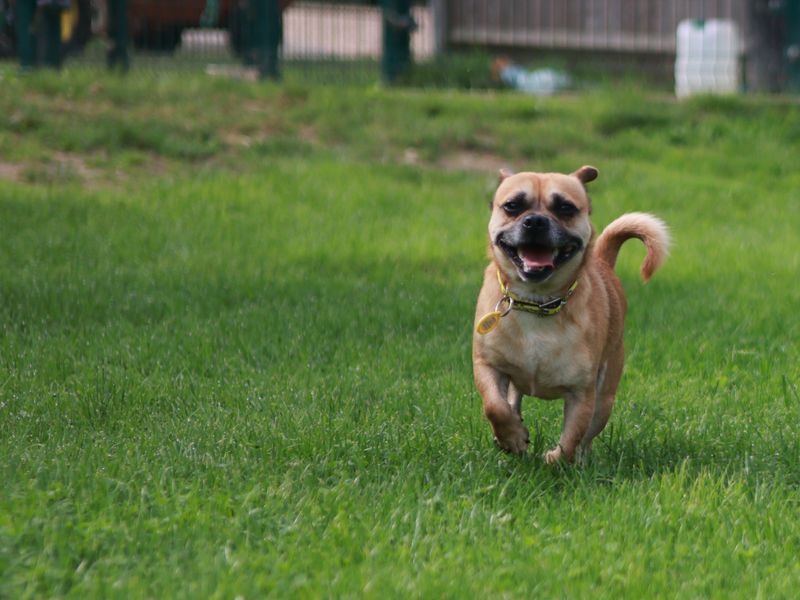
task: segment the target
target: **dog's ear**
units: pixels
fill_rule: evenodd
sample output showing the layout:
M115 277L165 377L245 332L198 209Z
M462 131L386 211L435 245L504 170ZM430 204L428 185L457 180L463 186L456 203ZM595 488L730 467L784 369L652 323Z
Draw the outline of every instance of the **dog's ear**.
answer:
M584 185L590 182L595 180L599 175L599 171L595 167L589 166L583 166L572 174L574 176L581 181Z
M498 172L498 180L497 184L499 185L507 178L514 174L512 171L506 168L500 168ZM491 211L493 204L493 191L489 201L489 207Z

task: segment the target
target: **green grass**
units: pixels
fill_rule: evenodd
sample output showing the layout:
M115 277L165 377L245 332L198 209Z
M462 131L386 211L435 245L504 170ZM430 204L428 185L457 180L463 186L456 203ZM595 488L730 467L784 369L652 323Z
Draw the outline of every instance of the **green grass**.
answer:
M0 362L0 597L608 597L793 598L800 581L800 450L798 232L796 148L800 139L800 115L794 102L769 99L701 99L682 104L632 88L610 88L542 101L514 95L256 85L172 74L116 78L81 70L19 78L6 68L0 103ZM589 162L602 172L591 188L598 229L628 209L652 211L670 223L676 243L670 260L646 287L636 280L643 249L627 245L617 266L629 298L626 369L612 421L585 467L546 467L539 457L560 433L561 404L527 399L524 410L532 435L532 449L522 459L496 452L471 379L470 349L472 314L485 259L486 202L494 179L493 159L521 168L570 170ZM452 171L446 158L467 152L486 162L486 170Z

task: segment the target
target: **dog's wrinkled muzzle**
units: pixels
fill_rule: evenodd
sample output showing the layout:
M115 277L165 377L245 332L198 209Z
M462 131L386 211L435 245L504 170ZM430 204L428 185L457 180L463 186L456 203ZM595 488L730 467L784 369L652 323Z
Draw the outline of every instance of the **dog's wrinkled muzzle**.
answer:
M566 262L584 247L580 238L570 233L559 224L546 216L531 214L518 221L512 228L502 232L496 237L495 244L508 256L524 279L537 282L546 280L558 267Z

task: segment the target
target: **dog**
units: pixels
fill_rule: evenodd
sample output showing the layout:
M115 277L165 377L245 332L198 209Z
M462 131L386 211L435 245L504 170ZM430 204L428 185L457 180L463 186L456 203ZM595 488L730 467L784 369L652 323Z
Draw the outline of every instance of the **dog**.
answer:
M596 167L584 166L570 174L501 171L499 185L492 200L489 226L489 262L477 302L472 350L474 381L483 401L483 410L501 450L523 454L529 445L529 433L522 420L522 395L564 400L564 423L558 444L543 455L548 465L562 460L570 462L589 453L593 439L607 426L624 363L623 328L627 302L614 268L620 246L631 237L642 240L647 250L640 272L645 283L667 258L670 241L667 226L657 217L644 213L626 213L608 225L597 239L590 217L593 208L585 186L599 176Z

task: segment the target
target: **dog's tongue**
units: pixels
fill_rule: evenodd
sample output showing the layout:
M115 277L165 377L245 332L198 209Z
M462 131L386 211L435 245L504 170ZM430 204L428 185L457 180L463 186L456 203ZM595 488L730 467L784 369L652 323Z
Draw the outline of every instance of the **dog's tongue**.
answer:
M554 253L553 249L540 246L519 248L519 255L523 262L525 269L528 270L535 268L554 267Z

